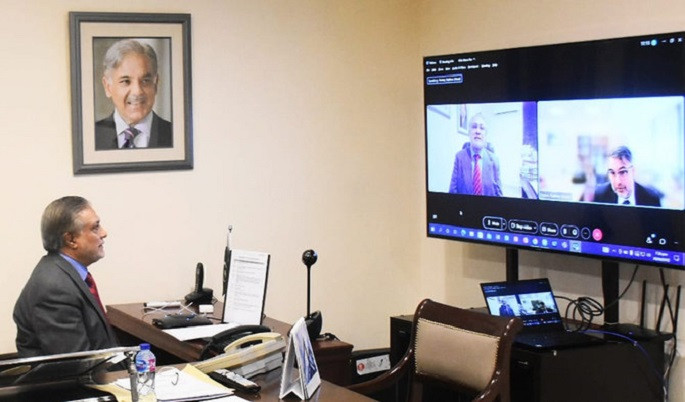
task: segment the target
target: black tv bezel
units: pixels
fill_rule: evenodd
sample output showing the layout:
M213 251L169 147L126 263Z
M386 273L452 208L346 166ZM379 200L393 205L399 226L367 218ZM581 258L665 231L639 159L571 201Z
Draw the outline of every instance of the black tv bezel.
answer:
M635 207L618 211L615 205L571 202L565 207L563 202L535 199L508 198L459 195L429 191L428 116L427 108L431 105L454 105L480 103L515 102L579 99L630 98L661 96L685 96L685 47L682 43L685 32L671 32L514 48L448 54L423 57L425 167L426 215L426 232L428 237L499 246L519 250L532 250L579 256L606 261L626 262L685 270L685 210L670 210L659 208ZM665 231L678 243L667 248L639 247L634 244L603 244L592 239L592 234L579 240L528 234L519 236L528 238L528 244L502 238L507 231L479 228L472 221L490 215L498 217L497 213L487 213L496 202L511 211L526 208L542 215L573 211L585 216L600 213L607 219L615 219L619 213L646 225L658 224L669 228ZM550 54L544 62L536 63L536 68L516 72L518 78L515 83L509 83L505 91L495 85L485 88L473 87L461 77L459 102L451 92L451 85L428 85L428 80L436 78L460 80L455 76L449 77L449 66L459 64L461 60L474 59L500 63L511 63L512 53L518 53L518 57L533 58L542 53ZM562 64L562 60L582 59L595 61L603 58L610 59L609 63L601 67L603 81L601 88L591 85L597 74L584 63L572 65ZM654 57L633 59L633 63L613 80L607 78L632 52L651 51ZM435 214L462 205L474 205L466 216L454 217L438 223L434 218ZM584 77L577 85L552 89L548 80L565 74ZM630 81L630 77L641 77L643 72L653 69L656 64L662 73L639 82ZM626 254L604 253L602 246L615 247ZM675 46L661 45L663 40L673 38L682 38ZM657 46L642 50L644 41L657 40ZM563 71L545 75L541 72L560 65ZM559 244L567 239L567 248L562 248ZM667 253L667 258L663 259L656 253ZM551 247L551 240L557 240L557 246ZM507 215L506 222L517 217ZM672 57L675 51L679 54L677 60ZM591 246L593 252L582 251ZM624 225L617 228L630 231ZM629 43L635 48L626 49ZM515 69L524 70L519 64ZM653 255L641 255L652 251Z

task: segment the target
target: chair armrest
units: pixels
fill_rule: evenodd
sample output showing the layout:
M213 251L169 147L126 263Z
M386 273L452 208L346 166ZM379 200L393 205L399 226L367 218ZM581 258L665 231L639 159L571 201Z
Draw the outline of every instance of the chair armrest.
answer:
M502 402L509 402L510 398L508 390L502 390L502 372L498 370L494 373L493 378L485 389L476 396L473 400L481 402L491 402L499 400ZM507 385L504 387L508 387L508 383ZM504 395L501 393L504 392Z
M389 388L398 382L402 377L408 373L411 366L412 360L410 353L406 353L404 357L393 367L388 371L373 379L360 383L351 385L347 387L350 390L365 395L369 395L382 390Z

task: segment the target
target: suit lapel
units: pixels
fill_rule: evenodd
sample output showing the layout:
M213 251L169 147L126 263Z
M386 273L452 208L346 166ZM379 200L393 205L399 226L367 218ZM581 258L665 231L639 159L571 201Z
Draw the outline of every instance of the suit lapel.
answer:
M85 282L79 275L76 269L66 260L60 256L57 256L56 264L75 284L78 289L96 312L98 316L107 329L108 333L112 338L113 334L108 321L98 302L93 295Z

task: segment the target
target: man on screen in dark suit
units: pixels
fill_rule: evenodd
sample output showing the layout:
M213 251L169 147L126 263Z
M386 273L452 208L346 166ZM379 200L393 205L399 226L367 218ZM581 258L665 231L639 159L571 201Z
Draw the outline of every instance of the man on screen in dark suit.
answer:
M448 193L494 196L502 196L499 160L493 151L488 147L486 122L482 114L478 113L471 118L468 124L469 140L456 154Z
M508 317L515 316L514 312L510 305L503 299L500 300L499 315L502 316Z
M607 174L609 182L596 186L593 202L607 203L625 205L660 206L660 196L655 191L641 185L634 180L634 167L632 161L632 154L629 148L622 146L612 152L609 156Z
M103 240L108 234L100 224L100 219L88 201L80 197L68 196L54 201L46 207L41 222L43 246L48 253L38 262L15 304L13 318L17 327L16 346L20 357L29 357L110 348L118 345L117 339L108 322L94 281L87 267L104 256Z
M102 82L106 96L111 99L114 106L114 112L106 118L95 123L95 150L135 148L167 148L173 146L172 127L170 122L161 118L152 110L156 97L158 81L157 57L153 47L134 39L126 39L114 43L106 52L103 63L104 71Z

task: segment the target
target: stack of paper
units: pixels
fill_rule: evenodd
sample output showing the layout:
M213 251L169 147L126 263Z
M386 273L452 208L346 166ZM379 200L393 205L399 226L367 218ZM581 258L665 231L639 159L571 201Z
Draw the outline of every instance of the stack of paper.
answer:
M155 393L157 401L197 401L213 399L232 395L232 390L214 381L206 375L190 365L186 365L182 371L175 368L166 368L161 370L156 374L155 383ZM130 380L127 378L116 381L115 385L130 391Z

